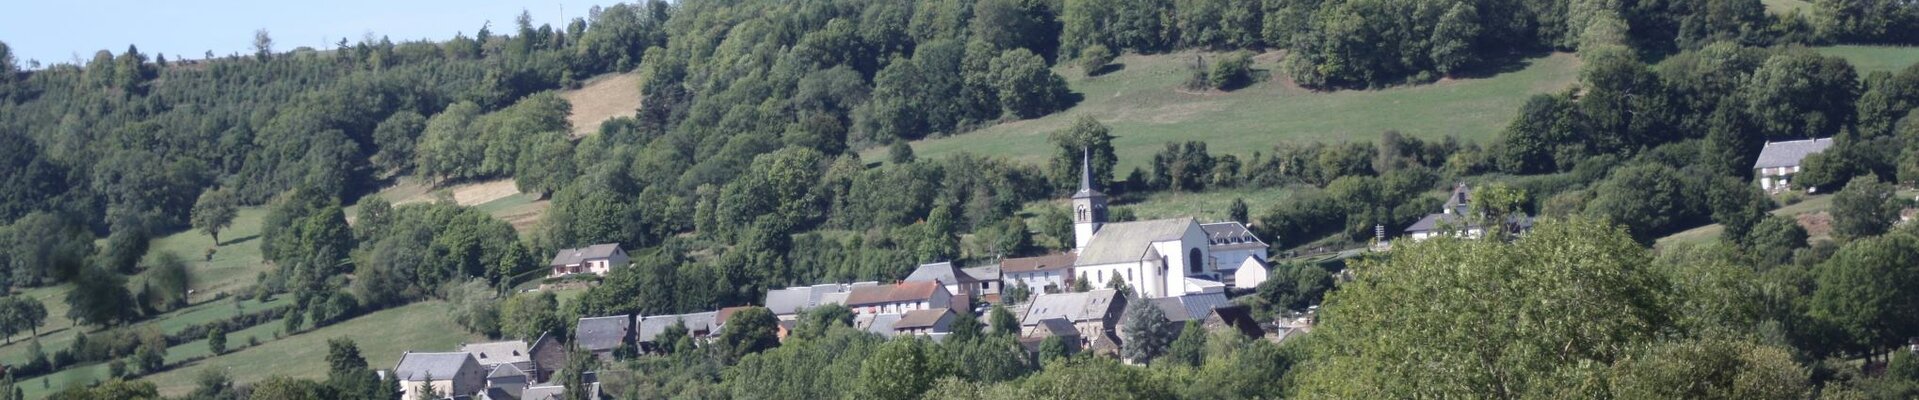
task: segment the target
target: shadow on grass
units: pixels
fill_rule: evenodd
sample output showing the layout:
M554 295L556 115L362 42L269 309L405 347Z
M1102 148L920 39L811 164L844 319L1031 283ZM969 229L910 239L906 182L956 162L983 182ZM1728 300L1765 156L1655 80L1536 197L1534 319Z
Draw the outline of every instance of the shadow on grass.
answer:
M1110 63L1095 70L1088 72L1087 77L1096 77L1119 72L1124 70L1127 68L1126 64L1120 63Z
M223 241L215 244L217 246L227 246L239 244L259 239L261 235L257 234L244 236Z

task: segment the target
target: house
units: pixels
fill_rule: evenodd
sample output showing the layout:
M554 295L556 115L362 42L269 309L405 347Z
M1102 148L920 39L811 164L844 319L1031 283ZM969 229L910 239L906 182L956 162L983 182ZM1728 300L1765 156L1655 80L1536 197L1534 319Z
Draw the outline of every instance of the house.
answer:
M1218 308L1232 306L1231 301L1222 293L1206 293L1162 298L1148 299L1142 302L1159 308L1169 321L1180 324L1193 320L1202 320L1211 315L1213 310Z
M952 307L953 294L938 282L924 281L920 282L904 282L896 284L855 287L848 294L844 304L856 314L901 314L909 311Z
M636 341L640 350L650 353L658 353L663 351L662 346L673 338L663 338L659 335L674 325L683 325L687 330L688 335L696 339L708 337L717 334L719 322L717 321L719 312L715 311L672 315L665 315L647 316L640 319L636 337Z
M895 336L898 332L894 327L904 314L897 313L886 313L882 314L856 314L853 324L853 327L860 330L880 335L889 338Z
M1416 242L1440 236L1452 236L1466 238L1478 238L1484 234L1484 228L1480 226L1480 218L1474 218L1474 212L1471 206L1471 190L1464 182L1456 185L1443 206L1440 213L1430 214L1405 229L1405 235ZM1502 227L1506 232L1522 233L1531 228L1532 219L1522 216L1513 216L1507 218Z
M627 254L618 244L597 244L582 248L559 250L549 264L551 271L548 277L559 277L577 274L593 274L601 276L607 275L612 269L626 266L630 260Z
M937 282L945 287L951 294L966 296L970 298L979 296L981 289L981 280L966 273L951 262L940 262L920 265L906 278L903 282Z
M423 353L408 352L403 354L393 371L400 384L403 400L425 400L433 398L455 397L476 395L485 389L486 381L486 372L474 357L467 352ZM422 387L429 387L439 396L431 396L419 392Z
M769 290L762 303L771 312L783 320L792 320L799 314L806 310L828 304L843 304L847 293L857 286L877 286L877 282L862 282L850 284L826 284L807 286L799 286L782 289Z
M565 365L568 354L564 346L551 334L543 334L531 343L529 350L533 367L531 370L523 371L530 374L530 382L549 382L553 374Z
M1228 288L1239 289L1256 287L1266 280L1268 269L1264 261L1268 259L1268 244L1256 236L1244 223L1231 221L1218 223L1200 224L1201 228L1208 237L1212 262L1215 270L1219 271L1221 283Z
M1766 142L1752 168L1758 184L1764 189L1770 192L1781 192L1791 187L1791 181L1801 170L1805 157L1825 151L1835 143L1832 138L1790 141Z
M949 333L951 325L958 316L951 309L938 308L932 309L910 311L902 314L898 320L894 322L893 327L894 331L900 334L927 335L938 333Z
M1004 287L1003 278L999 264L961 269L965 274L978 280L979 288L979 298L984 302L991 304L997 304L1001 303L1000 294Z
M1074 353L1078 351L1085 341L1073 323L1063 318L1054 318L1043 320L1023 332L1018 341L1030 354L1037 354L1045 339L1052 337L1061 337L1063 343L1067 345L1069 353Z
M1191 280L1220 281L1219 266L1212 251L1217 247L1227 249L1233 254L1244 256L1250 252L1237 246L1216 246L1207 231L1191 217L1116 223L1106 223L1106 196L1092 187L1089 167L1083 163L1080 189L1071 197L1074 213L1076 259L1072 266L1072 280L1088 280L1091 287L1103 287L1113 280L1124 281L1135 293L1147 298L1179 296L1211 285L1195 285Z
M533 383L530 375L513 364L500 364L485 376L486 386L485 390L489 397L512 398L516 399L520 397L523 391Z
M535 370L529 345L523 341L500 341L487 343L463 344L458 347L458 351L472 354L482 367L489 371L494 371L503 365L511 365L524 374Z
M575 342L578 347L589 352L603 360L611 360L615 351L622 347L634 345L634 317L626 315L616 315L601 317L584 317L579 319L576 327Z
M1103 338L1112 336L1126 306L1127 298L1118 291L1110 289L1099 289L1081 293L1065 293L1037 295L1029 304L1020 319L1022 326L1023 337L1033 335L1038 326L1048 320L1061 319L1071 323L1084 339L1096 344Z
M1055 293L1067 291L1072 285L1072 268L1078 254L1070 252L1033 257L1005 259L1001 261L1000 267L1003 285L1009 288L1024 285L1032 293Z

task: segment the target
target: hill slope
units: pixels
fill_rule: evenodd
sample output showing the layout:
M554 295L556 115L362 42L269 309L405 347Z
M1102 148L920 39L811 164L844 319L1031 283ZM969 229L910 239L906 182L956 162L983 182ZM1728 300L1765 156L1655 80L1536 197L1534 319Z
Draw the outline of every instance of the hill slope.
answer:
M581 89L564 91L560 96L572 104L572 112L568 120L573 129L573 137L581 137L598 131L601 123L614 117L635 115L641 104L639 73L603 75L589 80Z
M1040 163L1052 151L1046 136L1082 115L1091 115L1112 128L1123 171L1145 164L1168 141L1204 140L1217 153L1249 153L1280 141L1373 140L1388 129L1419 137L1436 138L1452 135L1483 142L1503 128L1530 95L1563 90L1575 81L1580 60L1568 53L1524 60L1512 70L1484 78L1448 80L1430 84L1375 90L1316 92L1294 86L1282 79L1271 79L1231 92L1189 92L1178 88L1188 75L1187 65L1197 53L1184 52L1166 55L1130 55L1115 61L1124 67L1100 76L1088 78L1075 70L1060 72L1085 99L1072 109L1043 118L1006 123L963 134L913 142L916 154L923 157L966 151ZM1258 56L1255 68L1270 76L1277 67L1277 53ZM863 157L868 160L883 159L885 148L867 150Z

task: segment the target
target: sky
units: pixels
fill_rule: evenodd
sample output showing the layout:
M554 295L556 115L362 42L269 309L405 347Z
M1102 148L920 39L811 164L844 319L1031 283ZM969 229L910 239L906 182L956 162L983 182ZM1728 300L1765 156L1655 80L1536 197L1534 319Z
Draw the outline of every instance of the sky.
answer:
M32 0L7 3L0 15L0 41L9 45L22 68L32 59L46 65L89 59L94 52L105 49L119 55L131 44L150 57L159 52L174 60L180 55L199 60L209 50L220 56L251 53L253 32L266 28L275 42L274 51L282 52L302 46L329 49L342 38L358 43L368 32L397 41L421 39L445 40L462 31L470 37L490 20L493 33L510 33L521 10L529 12L536 26L547 22L558 28L564 25L558 21L584 17L591 5L613 5L617 0L534 0L512 1L474 0L349 0L292 1L186 0L174 1L96 0Z

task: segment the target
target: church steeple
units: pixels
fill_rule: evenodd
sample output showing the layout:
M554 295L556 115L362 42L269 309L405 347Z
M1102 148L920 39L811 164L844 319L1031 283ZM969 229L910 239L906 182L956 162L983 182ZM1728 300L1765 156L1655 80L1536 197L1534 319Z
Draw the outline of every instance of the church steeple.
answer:
M1094 187L1090 162L1090 150L1083 150L1080 187L1078 191L1072 196L1075 228L1075 250L1083 249L1106 221L1106 196Z

